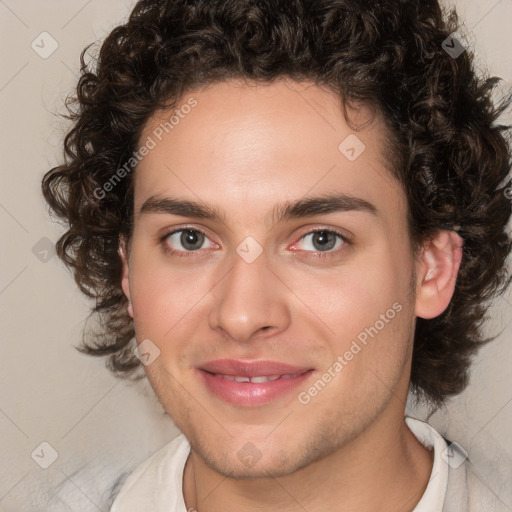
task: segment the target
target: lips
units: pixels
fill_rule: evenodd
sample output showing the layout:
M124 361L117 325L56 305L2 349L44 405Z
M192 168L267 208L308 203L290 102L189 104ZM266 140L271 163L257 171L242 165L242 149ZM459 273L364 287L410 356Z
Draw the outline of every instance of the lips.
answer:
M237 382L246 382L257 383L270 382L279 379L286 379L298 377L302 372L297 373L291 374L260 376L255 376L251 377L245 376L236 376L230 375L214 374L218 377Z
M226 359L207 362L202 365L198 370L208 390L218 398L230 404L245 407L252 407L264 405L277 399L297 388L303 381L309 377L314 370L307 367L300 367L274 361L247 361Z

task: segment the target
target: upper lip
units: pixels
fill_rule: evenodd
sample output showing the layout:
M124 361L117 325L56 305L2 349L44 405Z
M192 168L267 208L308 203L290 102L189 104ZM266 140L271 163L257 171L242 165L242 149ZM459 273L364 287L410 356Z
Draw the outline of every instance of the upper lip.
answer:
M202 370L215 374L237 376L254 377L259 376L282 375L302 373L312 369L308 367L300 367L276 361L262 360L248 361L229 359L221 359L207 362L199 367Z

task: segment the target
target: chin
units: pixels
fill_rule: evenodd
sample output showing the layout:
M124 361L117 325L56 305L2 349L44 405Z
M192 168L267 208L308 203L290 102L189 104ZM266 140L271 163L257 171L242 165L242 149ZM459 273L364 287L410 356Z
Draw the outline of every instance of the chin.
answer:
M293 473L302 467L300 464L294 464L289 460L285 461L279 458L262 456L262 458L255 462L254 465L245 463L236 458L231 458L222 460L210 459L204 459L209 467L226 477L242 480L252 480L270 478L283 477Z
M199 437L199 442L195 439L189 440L193 450L210 468L226 477L244 480L249 480L282 477L292 474L314 462L323 456L318 447L314 448L300 445L298 441L289 436L276 439L271 443L266 439L262 438L261 443L251 441L237 436L235 445L232 438L224 438L224 444L219 444L218 439L210 441L205 439L204 435Z

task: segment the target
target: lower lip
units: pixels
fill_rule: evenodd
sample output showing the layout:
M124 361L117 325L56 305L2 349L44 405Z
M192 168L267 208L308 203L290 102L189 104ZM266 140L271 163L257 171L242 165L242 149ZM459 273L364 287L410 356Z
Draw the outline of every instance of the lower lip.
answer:
M200 373L208 389L219 398L228 403L239 406L248 407L254 407L267 404L283 396L297 388L309 378L314 370L309 370L298 376L285 379L281 378L271 381L261 383L243 382L240 383L222 378L203 370L198 370Z

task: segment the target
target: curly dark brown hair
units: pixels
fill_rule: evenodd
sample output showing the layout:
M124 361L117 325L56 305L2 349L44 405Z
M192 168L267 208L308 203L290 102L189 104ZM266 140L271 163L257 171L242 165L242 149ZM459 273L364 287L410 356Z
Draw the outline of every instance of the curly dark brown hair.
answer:
M127 300L121 289L120 237L131 238L133 208L132 173L127 172L111 187L104 186L137 150L144 125L158 108L174 109L187 91L230 78L268 82L285 77L298 81L308 80L336 91L344 106L358 102L373 106L384 118L393 152L393 168L407 195L410 240L416 248L440 229L456 229L464 240L463 257L451 303L444 313L432 320L417 319L410 384L415 397L437 406L466 387L471 360L480 346L494 338L484 337L483 325L491 299L503 293L511 280L505 265L512 244L506 229L512 207L505 191L510 185L510 127L496 122L510 102L510 97L495 106L491 96L499 79L477 76L469 48L457 57L446 50L458 43L449 36L459 27L456 11L445 14L434 0L139 0L126 23L113 29L101 46L94 70L84 59L89 46L80 53L81 73L76 92L66 103L73 124L64 141L64 163L45 173L42 186L45 199L55 215L66 223L67 230L57 242L58 255L72 271L81 291L96 300L91 315L99 320L99 330L85 331L80 350L93 355L108 356L107 365L116 375L137 377L139 362L134 355L134 325L126 310Z

